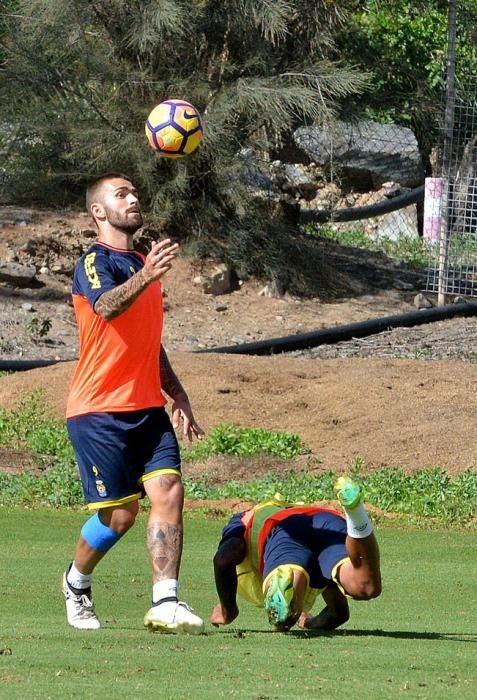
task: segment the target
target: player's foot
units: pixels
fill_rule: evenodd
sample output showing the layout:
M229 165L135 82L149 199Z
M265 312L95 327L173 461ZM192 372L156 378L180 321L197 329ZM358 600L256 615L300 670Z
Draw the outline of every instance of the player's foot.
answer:
M288 621L291 615L291 605L294 593L293 582L293 570L277 567L270 579L269 585L265 595L264 606L267 612L270 624L275 625L279 625Z
M193 609L184 602L178 601L167 601L152 606L146 614L144 618L144 626L154 631L169 633L201 634L204 630L204 621L194 613Z
M67 620L70 625L78 629L99 629L101 625L95 611L91 593L91 588L86 589L80 593L76 592L70 586L67 580L66 573L63 576L62 587L65 599L67 616Z
M340 476L334 484L334 488L337 494L338 499L343 508L350 510L356 509L362 502L362 489L360 485L348 476Z

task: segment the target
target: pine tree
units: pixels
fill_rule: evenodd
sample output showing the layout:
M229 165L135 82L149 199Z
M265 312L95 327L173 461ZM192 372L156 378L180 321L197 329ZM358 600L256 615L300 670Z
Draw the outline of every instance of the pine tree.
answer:
M297 227L278 197L257 197L244 174L252 161L265 169L298 124L330 121L339 108L340 100L364 88L364 76L331 59L334 35L344 21L339 2L332 0L186 0L16 0L20 10L8 22L7 58L0 90L0 123L8 138L6 165L9 189L17 199L36 199L46 204L68 204L83 193L85 181L99 173L116 169L130 174L146 197L146 202L161 226L180 239L193 239L197 252L231 262L239 275L256 274L279 279L292 291L324 292L329 282L317 245L296 236ZM142 129L150 108L167 97L181 97L195 104L203 114L206 139L197 153L180 161L170 161L149 151Z

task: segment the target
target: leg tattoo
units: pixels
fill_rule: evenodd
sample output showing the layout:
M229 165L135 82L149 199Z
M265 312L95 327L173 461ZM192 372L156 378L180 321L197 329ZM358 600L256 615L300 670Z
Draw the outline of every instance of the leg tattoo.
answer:
M183 538L183 529L182 525L172 525L166 522L154 522L147 527L147 547L151 560L153 571L153 577L155 581L172 578L177 580L182 552Z

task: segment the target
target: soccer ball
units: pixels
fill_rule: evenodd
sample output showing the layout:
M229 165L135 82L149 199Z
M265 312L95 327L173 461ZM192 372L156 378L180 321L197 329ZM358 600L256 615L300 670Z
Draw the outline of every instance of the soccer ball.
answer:
M179 158L192 153L197 149L203 137L203 131L200 114L196 108L188 102L178 99L169 99L156 106L150 113L145 125L145 132L151 148L164 156L170 158Z

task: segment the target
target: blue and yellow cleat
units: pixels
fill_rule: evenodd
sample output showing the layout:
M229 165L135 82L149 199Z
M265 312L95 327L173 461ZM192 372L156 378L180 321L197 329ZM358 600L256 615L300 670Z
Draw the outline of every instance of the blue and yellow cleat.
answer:
M336 492L340 504L347 510L355 510L362 502L363 495L361 486L348 476L340 476L334 484L334 489Z
M291 615L291 604L294 596L293 579L293 570L289 568L278 567L271 576L269 585L264 600L264 606L267 612L270 624L275 625L279 625L288 621Z

